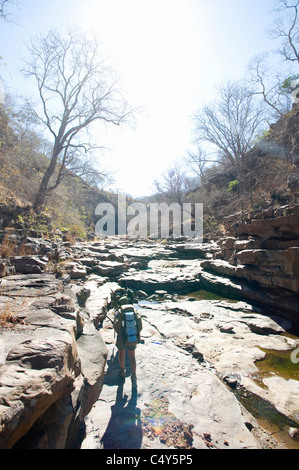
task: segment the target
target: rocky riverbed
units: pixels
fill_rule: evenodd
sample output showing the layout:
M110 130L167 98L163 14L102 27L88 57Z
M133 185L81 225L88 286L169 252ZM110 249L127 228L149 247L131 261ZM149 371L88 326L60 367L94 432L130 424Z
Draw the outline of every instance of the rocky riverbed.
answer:
M8 265L17 271L1 279L1 313L8 318L2 325L0 344L0 414L0 448L61 448L104 449L129 448L153 449L190 448L298 448L299 415L298 411L299 381L296 351L299 341L292 316L259 302L261 293L254 298L254 287L244 279L213 272L209 268L223 247L214 242L201 244L187 250L183 243L163 243L147 240L112 239L57 247L56 264L52 259L50 264L45 242L30 240L31 245L39 243L45 248L42 254L38 248L34 256L14 257ZM143 321L142 342L137 349L138 390L131 390L130 369L124 383L118 381L118 360L112 324L114 294L121 287L132 287ZM286 366L264 365L273 351L285 358Z
M290 428L297 428L299 422L298 409L299 381L280 377L270 370L266 373L261 373L256 363L266 357L266 350L291 351L299 344L297 337L285 335L291 323L279 316L267 316L261 310L245 302L221 298L206 291L200 291L177 295L160 289L147 300L140 300L136 305L142 316L144 328L142 334L144 341L137 349L138 390L136 394L131 388L129 365L125 384L119 383L117 352L111 323L107 318L103 323L101 332L108 348L108 356L102 393L87 419L87 435L82 444L83 448L200 448L298 448L297 443L288 436ZM169 277L175 263L182 274L183 270L181 261L154 261L149 263L152 271L149 277L153 280L155 270L160 279ZM187 261L186 279L194 266L194 261Z

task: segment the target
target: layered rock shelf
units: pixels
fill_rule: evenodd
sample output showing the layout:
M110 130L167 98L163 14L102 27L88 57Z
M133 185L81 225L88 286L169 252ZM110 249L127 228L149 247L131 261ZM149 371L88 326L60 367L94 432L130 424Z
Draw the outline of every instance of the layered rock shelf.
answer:
M299 206L286 206L275 209L269 209L252 218L244 218L240 213L226 218L227 236L217 241L220 251L214 255L214 261L209 260L201 266L210 272L241 281L245 281L245 286L242 293L243 297L280 311L284 315L298 324L299 311Z
M1 415L0 438L0 448L64 448L76 445L80 428L100 393L103 381L104 367L107 355L107 349L102 337L91 322L85 320L84 316L71 296L65 295L63 283L52 274L28 274L11 276L2 279L1 314L2 329L0 340L0 365L1 369L0 410ZM4 315L8 316L4 326Z
M298 206L275 209L247 221L239 213L227 220L227 233L222 238L195 245L186 240L175 241L135 240L116 238L74 244L31 238L22 242L27 251L25 256L12 256L2 261L1 295L0 372L0 448L82 449L151 448L296 448L299 425L298 405L299 387L298 364L296 352L299 347L298 328L298 265L299 235ZM143 319L142 343L137 348L138 391L131 390L129 364L125 382L118 382L118 360L112 324L115 293L122 287L134 290L135 303ZM286 370L260 368L273 351L287 358Z

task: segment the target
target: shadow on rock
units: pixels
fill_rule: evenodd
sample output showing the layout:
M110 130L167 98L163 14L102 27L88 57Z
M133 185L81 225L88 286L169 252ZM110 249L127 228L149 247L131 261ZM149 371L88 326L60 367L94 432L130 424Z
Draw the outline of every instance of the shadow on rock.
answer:
M104 380L104 384L110 386L114 386L119 385L119 375L118 377L119 369L118 352L114 353L114 350L111 355L107 360L107 370L105 374Z
M110 357L107 361L107 370L105 374L104 380L104 384L108 386L118 386L120 382L119 373L119 364L118 353L117 349L115 354L114 351L113 351ZM131 374L130 364L127 352L126 351L125 360L126 377L129 377Z
M136 449L140 448L142 440L142 431L140 415L140 409L136 407L137 403L137 390L133 389L131 398L128 402L128 396L123 394L124 383L122 381L118 387L117 391L116 402L111 408L111 417L106 430L101 440L104 449Z

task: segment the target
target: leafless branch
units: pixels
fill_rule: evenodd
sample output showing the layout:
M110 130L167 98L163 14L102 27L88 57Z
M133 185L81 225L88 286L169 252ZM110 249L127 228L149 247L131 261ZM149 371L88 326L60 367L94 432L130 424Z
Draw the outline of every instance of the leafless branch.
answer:
M167 200L181 204L183 203L183 198L186 192L192 189L192 182L190 178L188 178L184 170L178 165L174 165L174 166L165 171L160 180L154 180L154 186L158 194L164 196Z
M277 52L285 58L283 60L299 64L299 24L298 20L299 8L299 0L278 0L275 12L280 14L278 18L277 18L269 32L271 37L275 39L281 38L282 42L280 47Z
M187 152L187 156L184 157L184 161L189 168L200 178L202 178L204 174L204 170L207 164L210 163L216 163L220 160L216 159L217 160L213 159L208 155L206 151L202 150L198 144L196 152L190 152L192 151Z
M269 116L270 120L272 118L276 119L280 117L290 110L292 103L290 94L282 89L282 84L287 75L287 71L282 71L283 77L276 73L268 63L268 54L261 54L253 58L248 66L251 83L253 87L253 94L257 95L261 95L269 110L271 109L272 111Z
M256 135L264 125L265 120L261 105L255 101L254 97L250 90L241 82L229 82L218 88L218 99L212 104L207 104L195 114L194 118L196 139L197 142L207 142L216 148L221 156L230 162L237 172L242 172L243 160L253 144Z
M14 21L14 17L10 10L10 7L13 5L19 5L19 1L17 0L0 0L0 19L2 19L8 21Z
M92 143L85 139L86 132L99 123L118 125L129 122L133 112L124 99L115 74L100 54L99 44L96 38L88 38L79 32L70 29L65 35L57 30L53 30L45 37L39 37L32 41L29 47L31 58L25 65L24 74L35 79L42 109L41 113L35 108L35 114L52 136L53 142L53 148L51 160L48 168L45 173L35 201L35 208L43 205L47 192L56 188L65 174L64 169L70 168L75 156L77 163L86 154L102 146L97 143ZM59 162L60 167L56 181L54 185L50 185L50 180Z

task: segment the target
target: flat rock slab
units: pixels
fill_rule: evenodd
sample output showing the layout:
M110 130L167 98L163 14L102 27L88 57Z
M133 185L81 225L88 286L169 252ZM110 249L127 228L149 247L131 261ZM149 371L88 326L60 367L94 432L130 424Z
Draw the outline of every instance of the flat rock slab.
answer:
M147 318L152 312L142 309L143 321L143 335L146 344L139 344L136 352L137 362L138 390L132 390L129 370L124 383L118 379L118 359L112 329L109 323L104 323L102 334L109 351L104 384L100 398L94 406L86 420L87 427L86 431L87 437L83 442L82 448L105 448L109 449L126 448L203 448L211 447L220 448L259 448L259 444L245 425L246 418L236 398L216 375L205 369L188 353L163 336Z
M84 285L84 288L88 289L90 293L89 297L87 298L85 306L89 314L90 319L96 327L102 322L105 317L107 313L108 307L110 303L112 298L113 292L119 289L119 285L115 282L104 282L102 276L92 275Z
M63 283L60 279L59 281L54 274L19 274L21 275L8 276L1 279L1 295L4 296L6 295L14 297L18 296L23 297L40 297L53 294L62 291L63 287Z
M297 347L297 340L283 334L291 325L289 321L281 317L275 316L269 317L259 312L253 307L245 302L213 301L203 301L164 302L161 304L153 303L149 305L151 312L148 316L148 320L163 337L171 338L174 343L195 355L202 357L202 361L212 365L220 376L236 375L240 384L246 387L253 382L249 378L259 379L259 370L255 362L265 358L266 354L265 350L290 351ZM281 385L276 389L272 384L271 378L262 378L265 389L255 383L254 389L250 387L252 391L263 399L270 401L275 408L289 418L298 420L298 399L294 398L294 382L298 388L298 382L281 378L273 383ZM281 406L282 389L284 406Z
M200 281L199 277L202 270L198 261L194 260L179 261L177 260L151 260L148 265L149 269L141 271L136 271L124 273L120 278L121 283L133 289L140 289L149 292L154 292L157 290L166 290L170 292L196 291L200 285Z
M296 340L281 334L290 326L288 321L279 317L267 317L246 302L228 301L189 300L182 298L176 301L148 302L139 306L144 326L142 333L144 344L139 344L136 352L137 362L138 390L134 392L131 388L129 364L125 383L118 380L118 356L111 324L105 320L101 331L109 352L103 389L99 401L95 404L87 418L87 436L81 448L199 448L259 448L265 444L259 440L260 427L253 417L242 407L233 391L236 386L244 387L262 399L272 403L278 412L295 419L298 382L273 377L265 378L263 387L254 379L259 377L256 362L266 357L263 349L292 350L296 345Z

